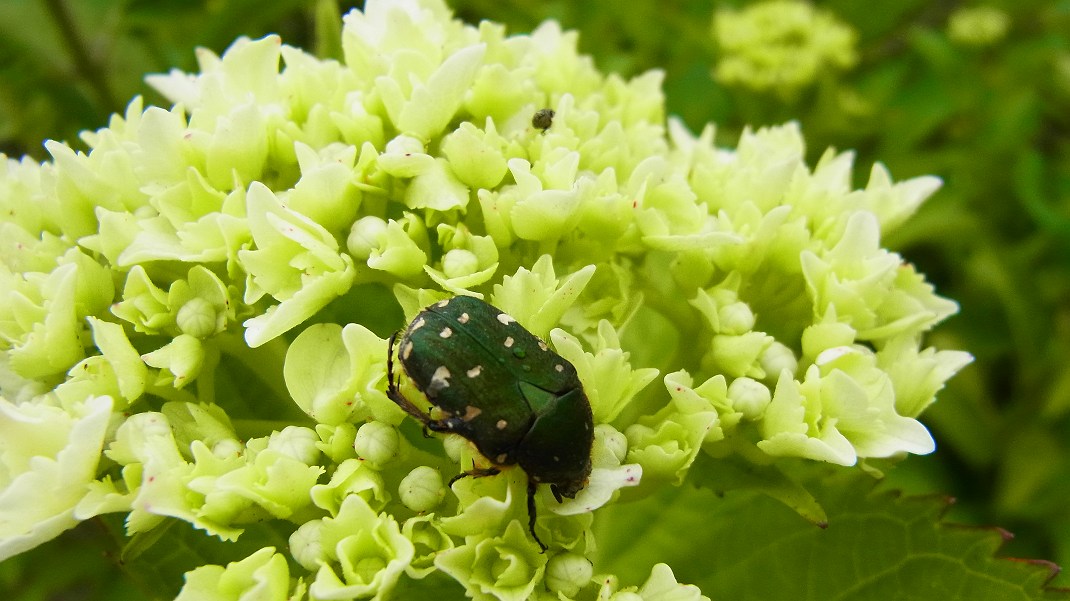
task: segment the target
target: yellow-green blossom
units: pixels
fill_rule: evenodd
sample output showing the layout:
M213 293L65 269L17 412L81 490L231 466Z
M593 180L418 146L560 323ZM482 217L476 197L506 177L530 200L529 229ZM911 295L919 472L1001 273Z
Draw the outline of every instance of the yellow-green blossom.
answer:
M1005 35L1011 24L1010 16L1005 12L993 6L976 6L959 8L948 18L947 32L950 39L965 46L986 46L999 42Z
M35 547L76 525L83 517L76 514L75 508L88 491L96 471L109 422L113 402L107 397L92 397L68 409L43 403L14 404L0 397L0 519L0 561Z
M714 76L722 85L743 87L758 91L772 91L785 98L790 98L803 88L831 72L848 69L858 62L855 47L857 36L853 29L839 20L829 11L815 8L808 2L800 0L771 0L751 5L739 11L721 10L714 17L713 34L719 48Z

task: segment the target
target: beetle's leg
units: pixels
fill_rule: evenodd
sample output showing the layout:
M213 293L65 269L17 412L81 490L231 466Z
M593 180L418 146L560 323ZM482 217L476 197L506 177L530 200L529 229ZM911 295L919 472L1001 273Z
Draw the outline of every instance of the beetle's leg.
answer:
M536 513L535 494L537 490L538 483L529 478L527 485L527 505L529 516L528 524L530 533L535 541L541 549L541 553L547 552L547 547L538 537L535 532Z
M557 484L551 484L550 487L552 493L558 503L562 503L563 501L562 495L560 490Z
M539 538L535 531L535 524L537 516L537 512L535 500L535 495L537 491L538 482L529 478L527 484L527 506L529 517L528 524L530 532L534 540L541 549L540 553L545 553L548 548ZM455 482L465 477L482 477L496 475L500 473L499 469L495 467L488 468L474 468L471 470L463 472L454 477L448 482L448 486L452 487Z
M477 478L497 475L497 474L501 473L499 469L495 467L483 468L477 468L473 467L473 469L463 472L454 477L448 482L447 486L450 487L457 481L466 477L472 477Z

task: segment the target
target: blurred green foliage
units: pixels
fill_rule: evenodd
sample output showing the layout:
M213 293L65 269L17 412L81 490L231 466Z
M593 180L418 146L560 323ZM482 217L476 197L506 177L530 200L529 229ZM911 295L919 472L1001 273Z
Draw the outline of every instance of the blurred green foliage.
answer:
M1070 566L1070 334L1070 0L993 0L985 4L1010 17L1004 35L984 44L967 44L948 35L949 18L971 2L911 0L878 4L838 0L816 3L858 32L858 62L851 70L826 74L791 98L722 86L710 76L719 56L711 25L716 10L738 9L754 3L699 0L588 0L452 0L458 16L470 22L488 19L506 23L511 32L529 31L549 17L580 31L580 51L592 54L601 69L631 76L654 67L664 71L668 109L697 131L707 121L717 122L719 141L732 144L742 128L799 120L814 159L828 147L857 150L857 183L863 184L873 161L886 163L897 180L930 173L943 177L946 186L887 243L920 267L941 293L961 303L961 313L933 334L937 346L969 350L977 361L955 378L923 418L939 442L936 455L908 460L890 474L888 487L951 494L959 500L951 514L956 521L1001 526L1017 535L1003 550L1003 555L1048 559ZM331 37L316 30L358 3L323 0L68 0L0 0L0 152L47 159L41 141L50 137L75 143L78 130L100 127L136 93L160 101L142 82L145 73L196 69L194 46L222 52L235 37L280 33L285 42L328 55L338 52L315 41Z

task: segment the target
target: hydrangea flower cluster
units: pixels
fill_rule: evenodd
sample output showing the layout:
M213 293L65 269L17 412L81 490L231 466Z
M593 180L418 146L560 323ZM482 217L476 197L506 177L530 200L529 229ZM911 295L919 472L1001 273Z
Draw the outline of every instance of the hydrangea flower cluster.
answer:
M767 462L796 457L850 467L862 459L933 451L933 440L916 418L969 355L922 347L921 335L957 309L899 256L881 247L880 236L903 222L940 184L932 176L896 183L876 164L864 189L851 189L852 155L829 152L812 169L805 165L803 140L795 124L745 133L734 150L714 147L712 125L696 137L665 115L658 72L628 80L601 74L576 49L576 37L550 21L529 35L506 36L503 26L485 22L474 28L453 19L441 0L373 0L344 18L343 61L317 59L272 37L238 40L223 56L199 52L200 73L156 76L150 82L176 104L170 110L134 102L106 128L84 135L87 154L50 141L51 163L6 159L0 178L0 559L21 553L96 515L120 512L131 536L182 521L227 544L266 521L289 533L287 543L188 572L180 598L385 599L403 582L442 577L474 599L593 598L700 599L700 593L657 564L641 587L621 587L615 576L598 573L592 525L604 504L684 479L699 453ZM386 397L387 338L427 304L458 294L477 295L506 311L575 365L590 400L596 426L590 483L576 498L560 504L540 490L537 533L551 548L542 554L526 530L525 476L516 468L498 476L445 482L480 458L468 441L455 437L424 439L417 424ZM556 111L548 129L533 127L532 116L545 107Z
M978 47L988 46L999 42L1006 34L1011 24L1010 15L996 7L981 5L983 6L963 7L953 12L948 19L947 30L950 39L962 45Z
M829 11L814 8L810 3L800 0L770 0L750 5L738 11L725 9L717 12L713 25L713 34L720 52L713 75L718 81L727 86L738 86L757 91L772 91L789 100L824 73L841 71L853 67L858 60L855 48L857 34L849 25L839 20Z

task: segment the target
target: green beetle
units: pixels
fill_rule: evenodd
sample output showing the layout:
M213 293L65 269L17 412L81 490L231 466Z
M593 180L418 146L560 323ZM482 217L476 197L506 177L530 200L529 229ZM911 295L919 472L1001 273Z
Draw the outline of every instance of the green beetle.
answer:
M538 484L548 484L557 501L574 497L586 484L590 474L593 437L593 414L574 367L507 314L475 297L457 296L429 306L419 313L401 335L398 356L405 373L443 416L435 420L402 395L393 372L393 350L398 334L391 335L388 350L388 397L431 431L458 434L471 441L493 467L466 471L449 482L467 476L488 476L500 473L499 467L518 464L527 475L529 530L543 552L547 548L535 534L535 494Z

